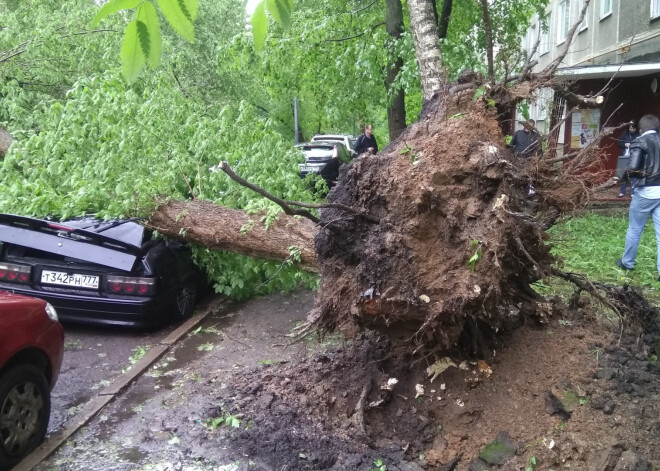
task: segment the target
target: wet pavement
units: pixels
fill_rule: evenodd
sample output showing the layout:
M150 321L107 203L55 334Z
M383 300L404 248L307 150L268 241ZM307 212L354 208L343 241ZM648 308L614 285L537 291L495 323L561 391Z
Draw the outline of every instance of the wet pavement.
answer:
M33 469L40 471L47 470L193 470L212 469L203 457L209 455L206 444L193 439L207 432L207 418L198 409L200 387L211 384L224 388L223 378L233 370L287 361L294 356L304 355L309 347L304 343L288 347L285 335L305 317L313 303L313 293L305 291L286 296L273 295L242 303L222 303L197 327L193 329L85 426L72 436L49 458ZM71 326L66 326L66 350L61 376L54 390L50 432L56 432L75 419L77 413L87 401L99 393L143 352L156 345L178 326L174 325L151 333ZM231 470L236 469L229 454L217 449L217 443L213 453L213 469ZM185 417L172 411L186 409Z
M49 433L60 431L90 399L106 387L152 346L157 344L180 324L176 323L151 332L137 331L124 328L113 328L101 326L85 326L73 324L65 324L65 351L59 379L51 394L52 403Z

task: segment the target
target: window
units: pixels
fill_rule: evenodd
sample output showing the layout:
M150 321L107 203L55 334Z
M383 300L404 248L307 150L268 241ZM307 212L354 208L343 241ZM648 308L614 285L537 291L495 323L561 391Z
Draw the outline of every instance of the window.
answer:
M533 24L528 32L527 45L527 49L530 54L536 44L538 37L538 28L537 24ZM531 60L535 59L539 51L537 50Z
M557 24L558 44L564 41L566 37L569 28L570 22L570 0L564 0L559 3L558 12Z
M612 12L612 0L600 0L600 18L602 19L611 14Z
M655 18L660 16L660 0L652 0L651 3L651 15L650 13L651 18Z
M587 29L589 24L589 6L586 11L583 20L579 27L579 32L581 32ZM578 18L581 12L584 5L583 4L583 3L578 6L578 8L577 12Z
M550 37L549 33L551 25L551 15L552 14L548 13L547 20L547 28L541 27L541 37L539 47L539 51L540 55L548 53L550 49Z

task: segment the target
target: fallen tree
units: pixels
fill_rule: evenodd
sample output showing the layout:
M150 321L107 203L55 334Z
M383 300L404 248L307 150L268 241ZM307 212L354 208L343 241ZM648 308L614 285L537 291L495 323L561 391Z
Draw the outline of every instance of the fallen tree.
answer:
M13 137L7 130L0 126L0 158L5 156L14 139Z
M220 167L237 181L279 204L286 213L268 232L252 218L251 229L243 235L249 217L239 211L223 210L204 202L170 202L158 208L148 223L165 234L212 247L270 259L289 260L292 245L305 250L299 265L311 271L320 267L321 284L307 327L353 332L366 327L385 331L403 351L431 354L462 342L470 346L474 354L486 354L489 338L522 312L542 314L548 307L529 285L549 274L575 280L554 268L545 230L563 213L581 205L597 187L580 173L598 160L597 142L575 154L561 167L554 148L548 148L544 156L530 159L517 158L506 148L503 122L518 102L531 97L534 90L551 85L577 104L597 104L599 97L580 97L552 80L561 57L537 74L531 74L531 54L520 75L495 82L490 54L488 80L476 74L458 84L445 83L440 52L423 50L438 46L429 25L432 12L424 1L410 2L411 21L419 21L422 28L414 29L418 57L426 58L420 73L435 75L423 81L426 101L418 122L410 126L378 156L364 155L342 167L338 183L328 195L328 204L318 206L321 218L297 207L309 205L283 201L238 178L225 163ZM579 19L570 29L562 53L562 59L589 5L586 1ZM587 283L578 287L596 293L596 287ZM487 23L487 3L482 3ZM316 251L310 250L313 237Z

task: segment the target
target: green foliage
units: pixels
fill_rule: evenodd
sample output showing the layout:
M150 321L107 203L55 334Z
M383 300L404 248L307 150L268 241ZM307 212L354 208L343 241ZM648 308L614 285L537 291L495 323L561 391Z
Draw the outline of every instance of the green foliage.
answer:
M239 174L285 199L312 202L316 200L298 174L299 153L294 151L281 123L261 114L259 109L246 101L236 100L233 77L222 77L211 59L218 45L243 30L243 12L230 9L231 2L203 5L196 33L205 41L192 44L181 41L176 54L169 55L161 68L130 85L121 79L118 68L106 70L122 36L112 32L70 37L67 49L61 47L61 34L76 30L76 24L88 24L98 8L72 0L39 1L39 9L26 0L14 11L4 10L0 3L0 15L12 26L0 31L0 48L7 50L31 39L38 29L40 42L21 56L26 63L8 62L0 73L16 78L0 80L0 124L7 126L19 140L0 165L0 211L42 217L65 218L91 214L102 218L147 216L159 197L186 199L194 195L232 208L267 212L269 222L279 213L279 208L230 180L223 172L209 172L221 159L229 162ZM319 279L288 265L279 270L281 264L194 248L196 262L210 274L217 291L239 298L307 285L315 288ZM125 20L117 15L105 20L108 27L125 25ZM25 82L50 83L50 87L26 87ZM165 30L163 39L170 42L177 39ZM296 260L297 249L291 247L291 259ZM180 71L175 78L168 68ZM26 11L40 12L31 17Z
M145 356L148 351L150 347L148 346L139 346L132 350L135 352L129 359L131 366L135 364Z
M538 458L536 456L532 456L529 461L529 463L527 467L526 466L525 471L534 471L539 462Z
M522 116L525 120L529 120L530 118L530 107L528 102L524 101L517 104L517 110Z
M482 257L482 253L481 244L478 240L472 240L470 244L470 250L474 250L473 255L469 258L468 263L470 267L472 272L474 272L476 264Z
M227 412L220 416L207 418L205 424L208 429L212 431L216 430L219 426L223 425L227 427L235 428L239 428L241 424L241 420L234 415Z
M266 7L265 2L262 1L257 5L253 14L250 20L254 37L255 49L258 51L262 51L267 32L267 24Z
M160 21L154 4L148 0L111 0L101 7L91 23L92 27L96 27L108 16L124 11L137 9L133 20L128 23L125 28L120 54L123 75L129 83L134 82L140 74L146 61L151 68L156 68L160 63L162 51L161 41ZM194 23L197 16L198 6L198 0L157 0L160 11L174 31L180 36L191 42L195 41L195 32Z
M486 45L484 30L482 26L482 13L479 3L472 0L454 0L447 38L441 41L443 60L447 68L448 77L454 79L462 69L468 68L486 75L485 51ZM545 19L544 10L549 0L501 0L496 2L488 2L494 43L497 47L495 61L496 75L501 77L504 73L504 60L510 68L517 66L516 62L524 58L521 52L521 38L525 35L531 19L535 13L540 13L540 18Z

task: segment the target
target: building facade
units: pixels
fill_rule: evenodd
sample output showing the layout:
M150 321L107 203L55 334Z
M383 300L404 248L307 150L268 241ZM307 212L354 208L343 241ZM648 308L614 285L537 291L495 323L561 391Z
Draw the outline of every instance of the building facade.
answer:
M591 0L585 18L579 26L557 75L559 81L570 82L575 92L584 95L603 95L603 103L595 108L578 107L566 102L564 111L566 120L558 138L564 152L575 150L588 144L594 133L604 126L615 126L630 120L636 121L649 112L660 116L660 0ZM546 10L545 18L534 17L523 45L530 52L535 43L539 42L535 58L538 62L533 71L540 71L558 56L565 45L568 31L578 19L584 4L584 0L551 0ZM553 93L544 91L530 108L530 117L536 120L538 129L547 130L549 124L548 109ZM616 142L617 134L602 144L601 148L607 155L605 167L614 170L620 152Z

